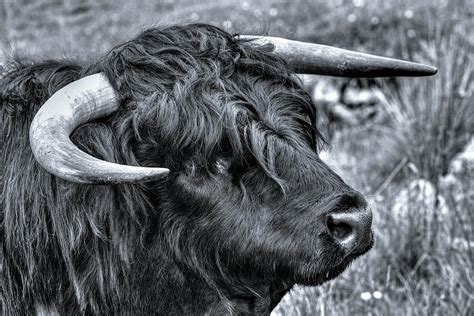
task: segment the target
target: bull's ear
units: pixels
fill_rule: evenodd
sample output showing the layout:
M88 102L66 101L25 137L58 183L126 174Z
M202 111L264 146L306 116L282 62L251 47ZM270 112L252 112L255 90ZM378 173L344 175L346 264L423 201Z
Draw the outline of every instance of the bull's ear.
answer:
M30 127L30 143L34 156L41 166L51 173L60 178L73 182L95 184L120 183L129 183L155 180L168 174L169 170L165 168L147 168L136 166L122 165L101 160L93 157L82 151L73 144L69 137L76 127L89 121L112 114L118 109L119 104L117 94L103 74L95 74L71 83L60 90L47 100L34 117Z
M363 77L367 78L380 77L415 76L430 76L437 73L437 69L433 67L422 64L384 57L356 52L328 46L274 37L241 35L239 38L260 45L266 45L270 44L274 47L274 51L287 61L295 72L305 74L313 74L334 76L341 77Z

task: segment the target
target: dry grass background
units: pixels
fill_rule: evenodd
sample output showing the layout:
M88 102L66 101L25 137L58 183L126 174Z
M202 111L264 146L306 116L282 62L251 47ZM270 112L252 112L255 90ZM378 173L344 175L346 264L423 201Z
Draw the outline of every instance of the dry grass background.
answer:
M377 119L352 127L344 126L333 132L331 151L324 154L328 162L352 185L368 196L374 212L376 245L370 253L353 264L341 277L318 288L298 288L285 298L273 315L472 315L474 294L473 247L474 201L473 152L464 151L468 143L473 147L474 125L474 80L473 67L474 37L474 0L393 0L329 0L312 1L306 0L211 1L183 0L140 1L110 0L103 1L71 0L2 0L0 4L0 51L43 58L72 57L83 59L92 58L150 25L201 21L211 23L233 32L267 33L434 64L441 69L436 77L378 81L384 87Z

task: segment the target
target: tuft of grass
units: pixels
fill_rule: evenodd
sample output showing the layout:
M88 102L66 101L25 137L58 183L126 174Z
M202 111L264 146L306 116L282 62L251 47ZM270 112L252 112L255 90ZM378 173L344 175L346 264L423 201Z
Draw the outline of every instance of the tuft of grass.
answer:
M447 173L449 164L452 159L468 142L474 136L474 63L473 55L474 35L468 36L474 24L460 18L462 7L455 6L446 10L452 10L451 15L433 13L432 19L438 22L432 26L430 38L422 42L423 52L429 59L425 58L421 60L436 65L439 69L438 75L430 78L406 79L399 80L399 90L386 89L389 97L383 103L390 118L389 132L399 140L403 153L416 167L420 177L436 183L441 176Z

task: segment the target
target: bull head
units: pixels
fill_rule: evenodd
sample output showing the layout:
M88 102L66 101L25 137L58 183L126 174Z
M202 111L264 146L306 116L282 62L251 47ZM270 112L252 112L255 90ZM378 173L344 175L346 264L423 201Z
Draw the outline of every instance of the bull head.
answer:
M99 73L78 80L66 86L54 94L41 108L36 115L31 125L30 132L30 142L33 153L40 165L48 171L58 177L72 182L97 184L112 183L128 183L148 181L158 179L168 174L169 170L165 168L148 168L116 164L97 159L83 152L72 143L69 137L76 127L89 121L112 114L119 109L119 103L117 95L104 74ZM273 37L240 36L239 39L257 45L272 45L274 52L286 60L291 68L298 73L326 75L344 77L382 77L405 76L428 76L433 75L437 72L436 68L421 64L367 54L321 45Z

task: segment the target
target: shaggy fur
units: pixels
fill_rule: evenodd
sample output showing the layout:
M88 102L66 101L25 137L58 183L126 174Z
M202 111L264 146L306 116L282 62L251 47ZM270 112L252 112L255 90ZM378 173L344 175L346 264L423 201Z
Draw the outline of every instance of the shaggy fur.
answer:
M207 24L148 29L130 41L114 48L101 59L87 63L72 61L29 62L19 59L0 82L1 176L0 237L2 241L0 304L4 315L32 314L40 309L65 315L88 314L180 314L269 312L294 283L318 284L339 274L347 264L339 247L324 230L321 217L330 210L324 200L353 191L318 158L317 149L323 142L315 127L316 113L313 103L283 61L271 53L270 47L258 47ZM66 182L47 173L34 160L28 142L29 125L39 107L56 91L70 82L97 72L104 72L120 95L121 107L115 115L80 126L72 136L73 141L83 150L101 159L131 165L168 167L171 171L169 177L157 182L128 185L79 185ZM356 193L336 207L356 207L365 203Z

